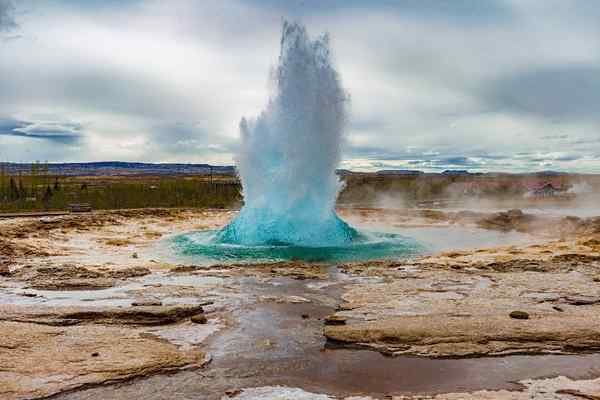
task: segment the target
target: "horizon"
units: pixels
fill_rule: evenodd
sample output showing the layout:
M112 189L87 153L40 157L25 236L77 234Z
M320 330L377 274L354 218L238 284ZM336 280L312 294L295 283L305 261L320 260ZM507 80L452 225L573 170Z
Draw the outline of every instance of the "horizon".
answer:
M549 169L543 170L534 170L523 172L516 172L493 170L480 170L472 171L467 168L441 169L432 170L403 168L396 168L369 170L352 169L344 168L336 168L336 172L347 171L351 173L362 174L373 174L387 172L406 172L408 176L411 173L421 173L426 175L445 174L457 174L464 173L470 175L475 175L479 174L486 175L500 174L515 175L555 175L559 174L570 175L599 175L600 173L590 172L568 172ZM11 166L17 166L30 167L34 165L41 166L55 166L59 165L64 166L87 165L112 164L117 164L115 167L120 166L118 164L134 164L152 166L177 166L204 167L228 169L230 168L237 169L236 164L219 164L180 162L157 162L105 160L101 161L86 161L64 162L45 162L40 161L28 162L10 162L0 161L0 167Z
M282 19L302 20L313 38L322 32L329 32L334 61L352 101L340 169L368 172L389 169L431 171L456 170L522 173L548 170L573 173L600 173L600 116L596 112L600 91L600 4L582 1L522 2L511 0L492 0L476 4L461 0L448 5L434 1L334 1L323 3L312 0L283 2L247 0L166 3L154 0L76 2L72 0L0 0L0 155L0 159L18 163L44 159L54 163L97 162L107 159L131 160L122 162L234 164L239 141L238 124L242 117L255 117L268 101L270 93L269 72L277 61Z

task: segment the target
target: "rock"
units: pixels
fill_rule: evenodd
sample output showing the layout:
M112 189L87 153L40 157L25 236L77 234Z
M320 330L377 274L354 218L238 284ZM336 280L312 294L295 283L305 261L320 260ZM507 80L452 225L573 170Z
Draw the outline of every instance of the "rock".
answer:
M203 314L198 314L196 315L195 315L190 318L191 322L199 324L206 324L208 321L205 315Z
M185 273L194 272L200 269L200 267L192 265L185 265L183 266L179 266L175 267L172 269L171 270L172 273Z
M325 325L333 326L338 325L345 325L346 323L346 318L338 315L334 315L327 316L324 320Z
M585 305L591 305L595 304L600 303L600 297L594 296L573 295L571 296L566 296L565 299L567 303L578 306Z
M202 306L196 305L143 306L126 308L114 307L39 307L33 308L25 306L0 305L0 320L9 321L28 322L53 326L66 326L84 324L108 324L131 325L162 325L176 323L203 312Z
M131 304L134 307L143 307L158 306L162 306L162 302L157 300L143 300L141 301L136 301Z
M552 308L557 311L562 312L564 312L564 309L561 307L557 306L553 306Z
M21 279L26 280L29 288L41 290L96 290L110 288L116 285L118 280L144 276L152 273L148 268L140 267L134 267L105 271L67 264L61 266L43 267L32 269L22 269L17 272L16 276Z
M309 303L312 301L303 297L297 296L286 296L284 299L285 302L293 304Z
M8 264L4 263L0 263L0 276L9 276L10 274L10 270Z
M17 400L49 397L60 392L70 391L83 387L123 381L154 374L172 372L192 366L199 367L206 363L205 355L197 350L183 351L173 344L166 341L157 340L151 335L145 335L139 329L97 325L91 325L68 327L54 327L27 323L7 322L0 322L0 347L11 351L0 351L0 397L4 400Z
M119 279L125 279L145 276L151 274L151 272L148 268L137 266L138 267L133 267L116 270L112 270L106 273L106 275L112 278Z
M225 391L225 395L226 395L231 398L235 397L242 393L242 390L240 389L229 389Z
M529 315L527 312L521 311L513 311L509 314L510 318L517 319L519 319L524 320L529 319Z
M108 289L115 285L115 280L108 278L98 278L94 279L61 279L37 280L26 287L30 289L54 291L73 291L96 290Z
M520 210L514 209L504 212L496 213L490 216L487 216L477 221L478 226L485 229L492 229L504 231L509 231L513 230L522 231L526 231L530 229L530 225L535 221L535 216L525 214Z
M135 252L132 254L132 258L137 259L139 258L138 254L139 253Z
M95 352L90 355L93 357L98 357L99 355L99 353L97 352Z
M303 319L308 319L311 317L307 314L302 314L301 317Z

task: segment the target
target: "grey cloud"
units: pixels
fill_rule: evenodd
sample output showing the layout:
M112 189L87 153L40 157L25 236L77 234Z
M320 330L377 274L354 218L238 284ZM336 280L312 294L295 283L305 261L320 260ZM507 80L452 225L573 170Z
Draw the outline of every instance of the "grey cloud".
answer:
M42 139L59 143L72 144L79 141L83 135L83 125L76 123L68 122L40 121L36 122L30 121L24 121L7 118L5 119L0 119L0 135L20 137L34 139Z
M600 65L590 64L567 64L556 66L544 66L518 73L505 76L491 83L483 89L482 98L492 107L496 109L519 113L524 113L550 119L598 119L598 115L600 100Z
M256 7L263 7L281 15L301 18L317 14L330 13L346 11L376 11L388 13L395 13L405 16L420 19L434 19L463 24L467 23L482 24L509 20L512 16L511 8L504 2L499 0L476 1L468 0L440 1L436 0L378 0L374 1L356 0L292 0L288 1L272 0L243 0L243 3Z
M564 155L566 156L561 156L554 158L554 161L574 161L582 159L582 156L578 155Z
M9 31L17 27L16 20L15 22L14 15L15 7L12 0L0 0L0 31Z
M209 152L218 153L225 153L232 152L235 147L235 142L228 138L210 133L210 129L203 126L202 122L176 122L172 123L165 123L154 126L150 129L149 143L151 147L155 147L161 151L168 153L191 155L195 155Z
M2 68L0 68L0 101L28 103L34 101L112 113L142 115L150 117L167 114L174 115L192 112L185 98L170 87L130 72L88 64L76 63L55 68L49 68L34 74L30 69L37 66L24 66L21 72L17 71L1 76ZM14 79L15 75L21 79Z
M561 135L549 135L541 137L540 139L545 140L560 140L569 138L569 136L565 134Z

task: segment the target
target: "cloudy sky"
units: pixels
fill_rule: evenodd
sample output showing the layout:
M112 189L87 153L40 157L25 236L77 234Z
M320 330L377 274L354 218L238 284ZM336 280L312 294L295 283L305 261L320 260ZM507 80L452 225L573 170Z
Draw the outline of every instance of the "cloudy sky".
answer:
M352 100L343 167L359 170L406 168L429 170L455 169L516 171L553 170L600 172L600 2L585 0L213 0L0 0L0 161L95 161L102 160L233 163L240 117L257 115L269 98L269 72L276 61L282 19L301 20L313 35L326 31L331 34L335 62Z

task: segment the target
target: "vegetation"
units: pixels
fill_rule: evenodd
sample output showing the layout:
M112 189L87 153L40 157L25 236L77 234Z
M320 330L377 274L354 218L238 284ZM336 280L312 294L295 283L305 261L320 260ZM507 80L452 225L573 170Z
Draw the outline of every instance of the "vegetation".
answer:
M115 209L157 207L233 208L242 205L241 187L237 178L229 176L186 175L156 175L64 176L50 174L47 165L38 163L32 165L29 173L7 174L0 163L0 213L28 211L59 211L68 210L70 205L86 203L93 209ZM339 205L411 206L418 205L427 206L427 202L443 200L450 201L469 199L498 201L523 198L533 188L547 183L564 192L575 183L585 180L594 193L600 193L600 175L588 175L584 177L575 175L546 176L494 174L484 175L450 176L439 174L430 174L418 176L388 176L356 173L344 176L344 188L337 199Z
M31 173L13 176L0 169L0 212L41 211L56 211L67 210L71 204L89 203L93 209L114 209L156 207L207 207L222 208L238 206L241 201L240 185L236 180L229 177L185 176L172 176L84 177L58 176L49 175L46 164L32 164Z

